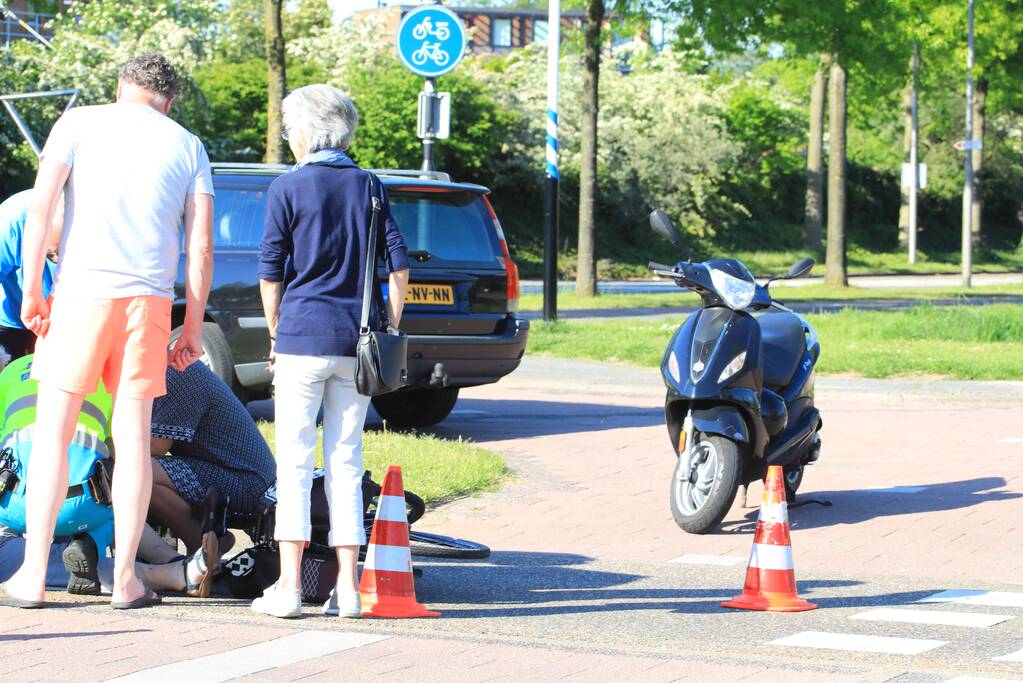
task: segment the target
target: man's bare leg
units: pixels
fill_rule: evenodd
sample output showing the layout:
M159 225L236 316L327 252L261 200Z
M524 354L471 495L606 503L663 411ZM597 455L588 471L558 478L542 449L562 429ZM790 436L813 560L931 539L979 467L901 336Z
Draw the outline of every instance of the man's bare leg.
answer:
M152 408L153 399L117 398L114 407L112 430L114 442L117 446L117 462L113 477L112 498L115 521L115 560L112 602L128 602L143 596L147 591L135 571L135 561L138 547L146 521L152 489L152 470L149 450Z
M171 529L178 538L185 543L188 553L191 554L197 551L201 544L201 524L193 515L192 507L179 495L173 483L160 464L158 458L152 458L153 481L152 498L150 505L150 513L157 522Z
M67 449L73 435L84 396L70 393L40 382L38 387L37 412L32 452L26 477L33 485L26 487L25 501L26 511L25 555L21 568L4 584L11 596L27 600L43 600L49 553L59 511L67 493L68 481L68 467Z

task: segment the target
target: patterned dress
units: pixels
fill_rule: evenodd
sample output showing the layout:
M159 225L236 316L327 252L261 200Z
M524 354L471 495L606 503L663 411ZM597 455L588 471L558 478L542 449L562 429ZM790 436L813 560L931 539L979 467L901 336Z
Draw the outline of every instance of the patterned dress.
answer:
M226 384L202 363L196 361L183 372L167 368L167 394L154 401L151 436L173 440L170 454L157 459L183 499L195 507L202 504L207 488L216 483L224 497L230 497L229 511L241 514L253 513L264 493L275 482L276 466L270 449L249 413Z

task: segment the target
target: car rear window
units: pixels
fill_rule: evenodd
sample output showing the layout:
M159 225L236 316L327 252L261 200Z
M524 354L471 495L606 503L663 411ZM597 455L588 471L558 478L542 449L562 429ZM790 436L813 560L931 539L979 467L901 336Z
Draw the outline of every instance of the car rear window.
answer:
M390 188L388 192L392 215L397 222L410 251L426 251L435 259L450 261L466 261L494 263L499 255L499 247L488 211L479 194L475 192L444 191L440 192Z
M214 205L214 219L213 223L214 247L228 247L250 249L255 249L259 247L263 232L267 188L241 188L217 187Z

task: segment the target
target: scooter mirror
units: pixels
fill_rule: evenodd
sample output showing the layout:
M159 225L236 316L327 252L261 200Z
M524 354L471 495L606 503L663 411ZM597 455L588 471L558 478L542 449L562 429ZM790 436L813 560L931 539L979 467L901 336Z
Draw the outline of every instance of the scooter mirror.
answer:
M653 232L663 237L676 247L682 250L683 244L682 239L677 230L673 222L666 213L660 210L654 210L650 215L649 219L651 228Z
M797 278L804 275L810 271L815 264L814 259L807 257L799 260L791 267L785 277L787 279Z

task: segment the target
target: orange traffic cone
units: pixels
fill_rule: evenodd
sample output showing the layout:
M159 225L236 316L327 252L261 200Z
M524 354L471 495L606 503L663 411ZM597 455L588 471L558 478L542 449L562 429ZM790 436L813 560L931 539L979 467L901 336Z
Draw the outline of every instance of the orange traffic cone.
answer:
M363 616L392 618L437 617L440 613L431 611L416 601L409 544L409 536L401 469L399 466L389 466L378 502L376 516L363 567L360 585L360 594Z
M769 467L764 489L754 541L742 594L730 601L721 603L723 607L740 609L793 612L815 609L817 605L798 598L794 572L782 467L774 465Z

